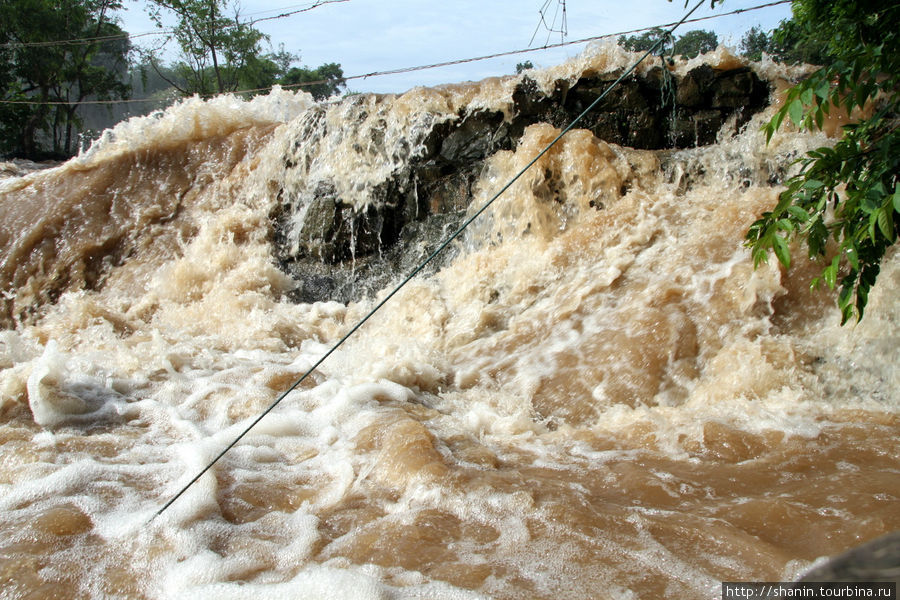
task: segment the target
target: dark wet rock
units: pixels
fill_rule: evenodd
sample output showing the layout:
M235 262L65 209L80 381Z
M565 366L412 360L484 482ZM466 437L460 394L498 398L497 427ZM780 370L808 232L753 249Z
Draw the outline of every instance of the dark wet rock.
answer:
M895 582L900 589L900 530L883 536L831 558L826 562L805 573L798 581L802 582Z
M299 282L294 297L301 302L332 299L346 302L376 291L397 274L409 270L461 222L487 159L500 150L512 150L528 126L543 122L562 129L606 93L602 100L584 116L578 127L591 130L597 137L611 143L645 150L682 149L713 144L725 123L734 123L735 131L768 103L768 86L746 67L722 72L704 64L679 78L660 66L649 70L644 76L628 76L607 94L606 89L622 75L622 71L592 74L574 82L560 80L547 92L525 75L512 93L510 114L482 109L465 111L450 119L436 116L417 140L406 141L394 149L393 162L404 165L367 191L370 205L361 213L342 200L328 182L318 182L301 198L283 198L273 214L276 252L280 265ZM298 144L316 143L327 133L323 108L315 107L307 116ZM377 126L368 131L374 148L383 147L383 132ZM360 122L371 117L360 98L346 100L358 109ZM435 266L446 263L444 257Z
M717 76L713 89L711 107L718 108L735 109L753 105L754 96L759 94L759 81L755 74L747 68L739 68Z
M478 111L464 117L458 126L443 139L439 155L442 161L449 164L465 164L472 161L483 159L494 151L504 146L504 142L508 142L508 124L504 123L503 113L486 111Z
M690 71L677 85L676 98L677 105L687 108L696 108L701 107L710 103L710 92L716 80L716 72L708 65L702 65Z

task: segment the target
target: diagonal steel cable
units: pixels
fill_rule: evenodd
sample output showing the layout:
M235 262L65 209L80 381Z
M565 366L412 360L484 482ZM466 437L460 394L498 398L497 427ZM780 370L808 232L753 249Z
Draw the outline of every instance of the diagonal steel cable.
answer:
M663 36L638 60L605 89L596 99L550 142L524 167L492 197L467 219L401 282L379 302L301 376L261 413L212 460L158 510L149 520L152 521L166 510L213 466L288 395L294 390L374 315L381 308L457 238L508 189L541 158L567 133L571 130L608 95L620 82L626 78L649 56L657 50L667 36ZM703 4L708 0L700 0L685 16L668 30L669 35Z

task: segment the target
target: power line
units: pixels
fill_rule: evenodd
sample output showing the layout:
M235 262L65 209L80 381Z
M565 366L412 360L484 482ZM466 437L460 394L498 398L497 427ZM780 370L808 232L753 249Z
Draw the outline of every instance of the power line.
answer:
M170 29L163 29L155 32L147 32L136 34L121 34L105 36L64 40L57 40L37 42L8 42L0 44L0 48L43 47L88 45L99 42L130 39L149 36L171 35L175 31ZM304 8L282 13L274 16L266 17L243 23L237 23L223 27L222 29L227 29L244 26L252 26L259 22L284 18L312 10L326 4L349 2L349 0L317 0L311 4L303 5ZM276 11L270 10L250 14L263 14Z
M316 2L304 8L292 11L269 17L265 17L251 21L248 25L253 25L260 22L265 21L279 19L310 11L323 5L335 3L342 3L350 0L317 0ZM261 14L260 12L255 14Z
M556 10L552 24L548 25L546 19L546 13L552 0L546 0L539 11L540 19L529 43L530 46L533 42L542 25L547 31L547 39L545 44L549 43L550 38L553 33L559 33L562 42L568 33L566 10L566 0L556 0ZM555 29L557 20L559 16L560 8L562 12L562 20L560 29Z
M465 220L455 232L451 235L357 323L313 365L245 428L209 463L172 497L151 517L150 522L160 515L169 507L195 483L285 398L295 389L372 317L379 310L433 260L467 229L469 225L483 213L527 171L586 116L591 111L623 80L631 74L665 40L665 36L660 39L639 59L602 92L595 100L548 144L522 169L472 215ZM708 0L700 0L680 21L672 25L668 31L669 35L703 4Z
M671 27L676 23L665 24L600 35L536 47L508 51L475 57L367 73L342 77L343 81L371 78L419 71L480 61L554 49L653 30ZM0 104L61 105L84 104L117 104L133 102L158 102L158 99L142 99L70 102L43 102L0 100ZM790 3L793 0L779 0L769 3L719 14L685 20L682 24L692 23L739 14ZM335 81L323 79L319 80L279 86L284 89L297 89ZM270 91L273 87L263 87L211 95L210 97L232 94L260 93ZM329 2L343 2L348 0L325 0Z
M155 32L147 32L135 34L128 34L128 33L105 36L64 40L57 40L38 42L9 42L0 44L0 48L42 47L88 45L99 42L123 40L149 36L166 35L172 33L172 30L162 30Z

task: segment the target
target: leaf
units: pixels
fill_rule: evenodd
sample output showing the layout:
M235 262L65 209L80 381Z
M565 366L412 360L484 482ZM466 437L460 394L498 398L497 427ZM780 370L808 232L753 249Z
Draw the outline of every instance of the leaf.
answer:
M790 269L790 251L784 238L776 234L773 238L773 249L775 254L779 261L786 269Z
M822 181L814 179L808 179L804 181L802 186L803 188L813 190L818 189L824 186L824 184Z
M876 214L878 215L877 220L878 226L885 238L891 242L894 242L894 235L893 212L886 207L884 207Z
M893 204L893 207L896 212L900 213L900 186L895 188L892 200Z
M801 126L802 124L804 109L803 104L798 97L792 101L788 107L788 111L791 119L797 126Z
M830 289L834 289L836 281L839 263L840 255L836 255L829 266L823 269L823 279Z
M871 189L870 192L863 197L859 205L861 210L868 214L874 213L876 211L881 207L881 199L877 193L873 193Z
M860 267L859 259L858 255L858 251L855 244L851 244L849 248L845 252L849 262L854 270L858 271Z
M766 250L763 246L759 245L755 245L752 250L752 259L753 257L754 268L758 268L761 263L767 262L768 256Z
M855 276L851 275L846 277L842 281L842 287L838 299L838 305L841 310L842 316L841 326L843 325L853 316L853 305L852 301L853 297L854 284Z
M787 209L789 213L797 219L802 222L807 222L811 218L807 211L803 210L800 206L792 205Z
M782 108L776 112L772 119L770 123L773 132L778 129L781 125L786 114L786 109Z
M800 97L801 102L805 105L811 105L813 101L813 95L814 91L811 87L807 87L801 92Z

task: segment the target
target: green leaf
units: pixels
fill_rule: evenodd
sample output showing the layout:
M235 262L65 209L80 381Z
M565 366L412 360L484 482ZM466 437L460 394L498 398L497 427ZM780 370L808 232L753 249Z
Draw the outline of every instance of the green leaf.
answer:
M765 248L761 245L755 245L752 250L752 256L754 264L754 268L758 268L760 264L767 261L768 255Z
M813 101L813 96L814 92L811 87L807 87L801 92L800 97L801 102L805 105L811 105Z
M852 276L847 276L842 282L842 287L838 297L838 305L842 314L842 318L841 325L843 325L853 316L853 291L854 289Z
M894 211L900 213L900 186L895 188L892 200Z
M894 235L893 212L886 207L883 207L877 214L877 221L879 228L886 239L894 243Z
M868 214L874 213L881 208L881 198L877 193L873 193L870 189L870 192L864 196L859 204L861 210Z
M856 104L862 108L868 99L869 97L869 93L868 86L860 85L856 91Z
M855 245L851 245L845 252L849 262L854 270L858 271L860 267L859 259L858 255L858 251Z
M775 254L779 261L786 269L790 269L790 251L784 238L776 234L773 238L773 249Z
M798 97L790 103L788 107L788 111L791 119L797 126L801 126L802 124L804 109L803 104Z
M777 111L770 122L773 132L778 129L781 125L786 114L786 108L783 108Z
M818 189L824 186L824 182L814 179L808 179L803 182L802 186L803 188L813 190Z
M840 255L836 255L829 266L823 269L823 279L830 289L834 289L836 281L840 258Z
M800 206L792 205L787 209L789 213L797 219L802 222L807 222L811 218L807 211L803 210Z

